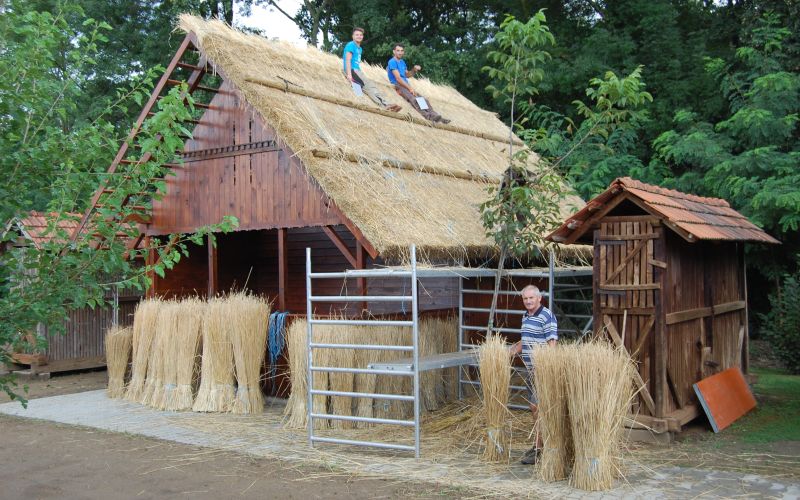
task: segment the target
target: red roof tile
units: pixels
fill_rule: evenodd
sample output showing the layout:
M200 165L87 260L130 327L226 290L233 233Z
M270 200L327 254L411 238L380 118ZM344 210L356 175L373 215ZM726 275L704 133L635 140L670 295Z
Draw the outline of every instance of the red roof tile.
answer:
M734 241L748 241L779 244L780 242L766 233L735 210L723 199L702 197L656 186L625 177L616 179L607 190L593 199L581 210L565 221L561 226L547 237L553 241L570 243L574 242L590 229L583 224L591 218L593 214L626 193L635 197L646 210L662 219L665 223L688 241L707 240Z

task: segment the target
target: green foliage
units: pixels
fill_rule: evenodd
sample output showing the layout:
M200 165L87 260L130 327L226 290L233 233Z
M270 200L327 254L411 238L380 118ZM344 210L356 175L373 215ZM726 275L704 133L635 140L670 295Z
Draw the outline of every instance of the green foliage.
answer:
M521 135L535 151L552 162L555 168L564 173L574 188L585 198L590 198L605 189L615 177L628 175L643 167L636 154L639 128L649 119L646 107L654 99L645 89L645 84L641 79L642 67L621 78L612 72L607 72L602 79L592 78L585 94L591 99L588 104L581 101L573 101L578 115L582 120L578 125L571 119L544 106L530 105L523 106L527 123L539 126L524 131Z
M771 308L767 314L762 314L762 332L771 344L775 353L791 373L800 374L800 270L794 274L784 274L780 287L775 293L770 295Z
M4 226L11 220L10 231L3 231L0 242L0 310L0 362L9 361L9 349L40 350L47 340L36 335L36 325L41 322L57 332L70 309L104 306L104 297L113 287L146 289L149 271L162 275L188 253L187 242L202 242L204 236L213 239L212 231L228 231L237 224L235 218L227 218L219 224L201 228L194 234L170 237L168 241L154 241L150 247L128 252L127 241L140 235L136 226L125 222L163 195L167 170L162 164L178 162L175 153L183 148L183 136L190 134L183 124L191 114L192 100L185 96L186 87L176 87L159 101L157 113L147 121L136 138L140 149L129 148L131 164L124 164L112 175L105 171L120 142L114 127L107 119L117 108L142 101L152 87L151 74L124 88L102 112L90 120L82 120L78 104L85 98L84 90L107 25L88 19L80 23L76 31L66 18L81 15L79 10L35 12L24 2L10 2L0 19L0 33L6 44L0 52L0 71L9 78L0 79L0 195L4 200L0 212ZM31 209L46 209L49 213L46 235L50 240L39 246L5 245L18 237L13 218L24 215ZM87 194L95 191L101 183L110 190L81 233L75 237L58 223L65 219L80 220L70 212L84 212ZM0 377L0 388L15 399L25 400L13 393L16 386L10 377ZM149 266L139 264L147 251L156 253L156 264Z
M800 156L800 137L797 132L800 118L800 76L788 57L786 42L790 33L775 14L765 13L743 37L748 44L738 49L734 63L727 63L719 58L707 60L706 70L718 83L720 93L727 99L727 114L714 123L686 110L675 113L675 130L662 133L653 143L655 154L653 165L657 168L665 166L674 171L674 183L678 188L725 199L756 223L775 235L796 233L800 227L800 171L797 167Z

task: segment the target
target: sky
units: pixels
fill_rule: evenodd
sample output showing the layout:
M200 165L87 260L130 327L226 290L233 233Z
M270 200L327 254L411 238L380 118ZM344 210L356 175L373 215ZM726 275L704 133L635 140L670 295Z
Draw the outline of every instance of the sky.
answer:
M245 18L236 15L234 21L235 25L261 29L268 38L276 38L290 42L299 45L305 45L306 41L302 39L299 28L290 20L273 8L262 6L253 6L251 17ZM299 10L302 4L302 0L278 0L277 3L286 13L294 14Z

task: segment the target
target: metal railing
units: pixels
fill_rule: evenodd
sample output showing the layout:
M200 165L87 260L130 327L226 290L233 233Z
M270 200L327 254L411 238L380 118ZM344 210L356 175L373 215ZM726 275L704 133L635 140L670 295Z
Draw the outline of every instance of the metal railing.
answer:
M410 271L384 270L375 269L338 272L313 273L311 267L311 248L306 248L307 335L308 357L307 378L308 383L307 408L308 439L310 447L317 443L328 443L410 451L414 451L416 458L420 457L420 413L419 332L416 249L411 245ZM323 410L319 414L313 410L313 395L379 399L413 402L414 420L409 420L329 414ZM412 352L413 363L410 370L395 370L363 368L314 366L314 349L355 349ZM364 374L413 377L413 395L372 393L313 389L314 374L318 372ZM412 345L343 344L314 342L313 329L315 325L368 326L385 326L408 327L412 328ZM314 435L314 419L334 420L414 427L414 445L361 440L345 439ZM349 320L345 319L314 319L313 312L313 302L365 302L370 301L411 303L411 321L370 319ZM389 296L349 295L315 296L312 292L312 279L346 278L365 278L399 278L411 280L411 296Z

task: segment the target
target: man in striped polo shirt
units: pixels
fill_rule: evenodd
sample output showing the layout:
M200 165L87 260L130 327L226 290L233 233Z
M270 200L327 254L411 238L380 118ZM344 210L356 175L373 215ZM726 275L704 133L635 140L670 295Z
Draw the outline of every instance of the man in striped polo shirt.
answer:
M542 296L540 291L535 285L528 285L522 289L521 294L526 311L523 315L521 329L521 340L511 346L511 354L521 354L528 372L529 405L535 423L538 417L538 400L534 385L534 353L536 349L546 346L555 346L558 338L557 321L552 312L541 303ZM525 464L534 464L538 458L542 445L541 433L537 433L537 441L534 447L527 451L521 462Z

